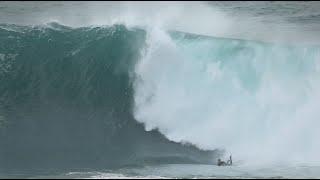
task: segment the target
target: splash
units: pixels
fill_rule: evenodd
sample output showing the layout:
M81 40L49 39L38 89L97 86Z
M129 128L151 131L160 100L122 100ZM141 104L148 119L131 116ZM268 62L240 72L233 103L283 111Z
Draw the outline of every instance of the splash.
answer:
M317 110L320 94L319 77L319 47L315 46L283 45L272 44L259 42L205 37L185 34L167 33L159 29L152 29L148 37L148 49L136 67L137 78L135 85L135 118L139 121L144 123L146 130L159 129L168 139L178 142L190 142L203 149L225 149L239 159L249 164L318 162L320 158L317 153L320 149L320 145L317 139L320 135L317 127L320 114Z

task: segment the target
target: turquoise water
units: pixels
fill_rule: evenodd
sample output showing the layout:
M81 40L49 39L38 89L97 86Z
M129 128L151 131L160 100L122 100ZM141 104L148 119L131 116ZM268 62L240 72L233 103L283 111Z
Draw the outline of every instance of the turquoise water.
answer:
M319 178L320 146L318 138L320 87L320 65L319 12L320 2L191 2L175 2L169 6L163 3L95 2L0 2L0 178L220 178ZM216 167L217 158L224 158L230 154L234 156L235 165L231 167Z

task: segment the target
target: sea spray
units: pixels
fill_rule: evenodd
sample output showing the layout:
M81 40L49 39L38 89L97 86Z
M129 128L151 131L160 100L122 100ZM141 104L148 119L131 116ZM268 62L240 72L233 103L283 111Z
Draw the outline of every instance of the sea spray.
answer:
M178 142L186 141L194 144L203 149L214 149L221 148L225 149L239 159L249 164L262 164L280 162L310 162L319 160L315 149L320 149L317 139L319 135L316 124L320 114L316 110L319 94L319 46L309 46L278 44L230 39L204 37L185 34L166 33L160 29L149 32L149 49L136 67L138 80L135 87L135 118L146 125L146 130L159 129L168 139ZM286 155L285 159L281 158Z

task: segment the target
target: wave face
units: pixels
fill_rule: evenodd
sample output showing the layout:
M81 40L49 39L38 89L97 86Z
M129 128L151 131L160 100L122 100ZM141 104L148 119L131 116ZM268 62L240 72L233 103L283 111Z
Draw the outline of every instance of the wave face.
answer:
M313 46L263 43L263 42L207 37L175 32L168 34L155 30L150 35L148 39L150 47L136 67L136 72L139 79L135 85L135 116L138 121L145 123L147 131L156 128L171 140L179 142L190 142L203 149L225 148L239 160L244 160L247 164L268 163L310 163L319 162L318 153L320 149L318 128L320 114L318 109L320 94L320 55L319 46Z
M179 163L212 163L217 154L212 151L202 151L191 145L183 145L169 141L157 131L144 132L143 125L134 120L132 109L134 104L133 82L135 76L134 69L146 44L146 31L139 29L127 29L124 25L72 28L55 23L51 23L46 26L21 26L4 24L0 26L0 105L0 168L50 168L57 167L62 168L85 167L112 167L131 164L156 163L174 162Z
M320 86L319 45L280 44L225 38L202 36L175 31L166 31L156 27L145 29L131 28L121 25L73 28L50 22L47 26L21 26L4 24L0 26L0 139L0 159L2 168L17 167L25 168L30 167L116 167L124 165L139 165L147 163L215 163L216 158L222 155L222 149L248 164L269 163L319 162L318 152L320 148L317 138L319 134L317 126L320 115L318 109Z

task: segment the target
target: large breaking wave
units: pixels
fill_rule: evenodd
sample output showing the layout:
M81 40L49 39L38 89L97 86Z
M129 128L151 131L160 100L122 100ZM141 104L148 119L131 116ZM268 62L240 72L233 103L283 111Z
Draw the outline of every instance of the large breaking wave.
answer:
M124 25L102 26L73 28L52 23L47 26L29 26L1 25L0 32L0 109L1 141L0 159L4 167L28 166L87 167L97 166L101 167L132 164L169 162L200 163L214 163L219 152L213 150L224 149L238 159L251 163L264 163L277 161L286 155L285 161L299 161L310 162L319 160L316 154L320 149L320 145L316 139L319 135L316 124L320 115L318 111L320 70L318 46L276 44L234 39L207 37L174 31L164 31L158 28L148 29L128 28Z

